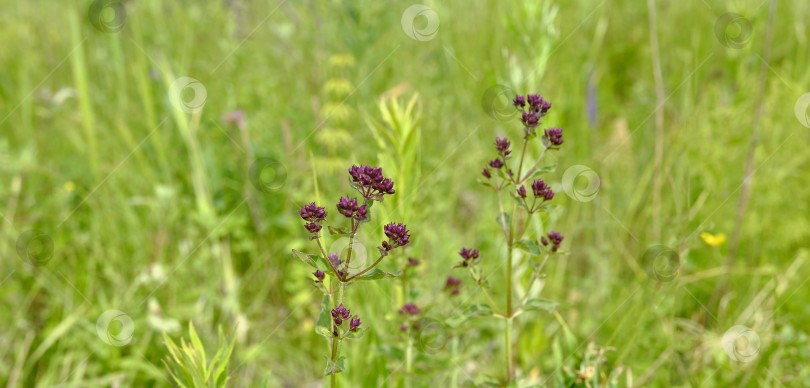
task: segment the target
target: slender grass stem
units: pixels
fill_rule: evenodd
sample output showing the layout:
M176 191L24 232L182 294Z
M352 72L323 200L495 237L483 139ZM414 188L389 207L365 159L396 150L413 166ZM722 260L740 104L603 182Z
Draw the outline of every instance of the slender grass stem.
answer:
M406 388L410 388L411 386L412 361L413 340L409 335L406 350L406 374L404 382Z

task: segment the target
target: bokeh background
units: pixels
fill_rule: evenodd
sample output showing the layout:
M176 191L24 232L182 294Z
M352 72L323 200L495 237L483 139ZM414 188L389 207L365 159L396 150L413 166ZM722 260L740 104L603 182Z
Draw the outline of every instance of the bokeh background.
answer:
M0 231L0 384L7 386L170 386L162 333L179 340L192 321L208 349L216 349L218 326L236 338L230 373L232 386L320 387L327 343L312 330L320 309L320 294L311 285L310 269L291 256L291 249L315 251L295 210L313 200L333 210L339 196L349 194L347 168L353 164L382 165L399 193L375 209L375 218L359 239L372 254L382 237L381 224L393 221L408 223L414 244L382 264L385 269L401 268L408 255L422 260L407 288L399 279L353 286L347 302L371 329L366 336L347 345L348 371L341 376L345 386L412 386L462 386L503 378L502 321L479 318L417 339L416 359L409 375L405 373L398 307L411 300L424 308L423 317L441 322L464 305L485 302L470 283L454 298L441 291L462 246L479 248L496 300L503 302L504 243L499 236L495 195L476 182L490 159L496 134L519 144L521 125L506 103L513 93L538 92L554 105L544 125L564 128L564 146L546 158L557 167L546 175L561 206L533 227L563 232L565 254L550 261L538 295L561 303L553 313L527 312L516 321L518 373L526 384L584 386L603 374L616 386L785 387L810 386L810 350L807 339L810 220L810 115L810 62L807 1L754 0L720 1L543 0L520 2L410 1L3 1L0 16ZM525 283L529 272L518 270L516 278Z

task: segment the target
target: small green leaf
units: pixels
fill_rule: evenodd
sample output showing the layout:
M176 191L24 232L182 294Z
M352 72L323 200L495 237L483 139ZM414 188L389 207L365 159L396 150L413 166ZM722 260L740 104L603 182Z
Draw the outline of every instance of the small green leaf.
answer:
M330 300L328 295L324 295L322 302L322 308L317 321L315 331L328 339L331 339L332 335L331 325Z
M560 204L546 203L538 207L538 210L543 212L550 213L551 213L560 208Z
M478 183L488 187L493 187L492 182L491 184L490 179L480 178L477 181Z
M332 360L327 359L327 365L324 371L324 376L327 376L343 372L345 369L345 357L341 356L338 360L333 362Z
M526 179L527 180L533 179L535 177L542 174L548 173L552 173L556 171L557 164L551 164L553 165L546 166L539 168L538 168L529 175Z
M401 270L395 273L388 273L383 271L378 268L374 268L362 275L355 278L354 280L375 280L393 278L397 277L401 274Z
M523 310L531 311L534 310L540 310L549 312L553 312L555 308L559 305L559 303L551 300L540 298L529 298L521 308Z
M326 328L327 327L316 326L315 331L318 334L324 337L328 340L330 340L333 338L333 334L330 329Z
M518 248L534 256L538 256L542 255L542 248L536 244L536 242L530 239L525 239L518 242L516 246Z
M368 327L364 327L354 332L349 331L349 332L345 334L345 339L356 339L360 338L365 334L368 329Z
M468 307L458 315L449 318L444 321L449 326L454 328L457 327L467 320L473 317L491 315L493 312L489 305L485 304L475 304Z
M351 233L343 228L334 227L330 225L328 228L330 235L348 235Z
M293 255L305 263L316 269L318 268L315 259L313 259L314 255L307 254L293 249L292 251Z

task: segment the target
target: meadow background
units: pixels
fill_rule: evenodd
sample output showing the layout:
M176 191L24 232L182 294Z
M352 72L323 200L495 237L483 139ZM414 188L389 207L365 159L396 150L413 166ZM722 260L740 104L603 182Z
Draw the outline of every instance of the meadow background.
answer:
M494 284L502 283L504 242L499 238L495 197L476 181L487 161L494 158L493 138L505 135L518 145L521 123L504 108L507 93L538 92L554 104L545 124L565 129L565 145L550 157L558 168L548 175L562 207L544 220L566 236L563 247L569 254L550 261L540 296L560 302L555 313L526 313L517 322L518 372L527 384L586 386L580 375L612 373L618 386L759 387L810 387L810 351L807 328L810 267L810 134L805 93L810 92L809 3L801 1L479 1L427 1L430 12L402 20L410 1L126 1L122 3L3 0L0 16L0 253L0 386L170 386L162 332L179 341L192 321L208 349L216 349L218 326L236 339L229 372L232 386L320 387L327 343L312 330L321 306L307 267L292 258L291 249L315 251L295 210L314 199L332 212L339 196L349 193L346 169L353 164L381 165L394 178L398 194L378 208L380 222L405 221L412 232L412 247L382 264L387 270L401 266L407 254L422 261L407 293L397 280L356 286L347 301L371 329L364 338L346 346L349 363L343 386L398 387L405 383L397 307L409 300L426 307L425 316L441 321L465 303L483 301L470 285L452 299L441 290L461 247L478 247ZM409 381L415 386L466 386L502 377L503 347L496 323L475 318L455 329L445 329L421 343ZM128 317L133 331L118 345L96 329L101 316L112 309L126 315L106 328L116 338ZM722 337L737 324L749 329L740 348L745 359L723 347ZM564 172L580 164L593 171L565 185ZM670 262L650 261L649 246L669 248ZM383 234L370 227L360 241L373 251Z

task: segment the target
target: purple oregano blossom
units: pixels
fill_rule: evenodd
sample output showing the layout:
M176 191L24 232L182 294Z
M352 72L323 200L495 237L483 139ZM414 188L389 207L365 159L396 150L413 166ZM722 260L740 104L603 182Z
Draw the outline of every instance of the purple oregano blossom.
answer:
M516 304L513 298L515 290L513 283L521 280L513 278L513 260L521 258L517 252L530 257L522 262L533 261L529 283L520 289L528 290L541 274L546 259L559 251L564 238L559 232L551 232L543 236L533 236L530 220L535 213L549 212L556 207L548 202L553 200L554 193L550 185L538 176L542 172L553 171L553 167L538 169L547 150L559 150L563 144L563 130L559 128L538 129L543 125L541 120L550 113L552 104L538 94L515 95L512 103L519 113L519 120L523 128L520 146L515 148L523 151L519 155L513 154L510 141L507 136L495 138L494 147L496 158L488 162L481 173L480 182L497 192L499 214L496 219L507 244L505 264L506 274L506 305L502 310L485 291L492 312L507 319L505 334L506 350L506 379L511 382L514 378L514 364L518 358L512 355L512 321L521 311L531 309L540 304L524 295ZM476 283L484 288L488 286L481 269L478 250L464 247L459 253L462 259L454 268L467 269ZM461 281L451 276L446 279L444 289L452 295L458 294ZM505 203L502 193L511 194L515 203ZM532 146L537 138L541 140L538 146ZM529 198L529 188L533 196Z
M328 357L326 375L331 377L334 386L338 375L346 369L340 354L340 343L345 340L359 337L365 329L361 329L361 319L356 315L352 316L349 309L343 305L346 286L358 281L390 278L400 275L382 271L377 266L388 255L398 248L406 246L410 243L411 234L406 225L402 223L389 223L383 227L382 231L388 239L379 246L380 254L376 261L353 273L350 270L356 236L361 225L369 222L372 216L372 205L374 201L382 201L385 195L395 195L394 182L390 179L385 177L381 168L364 165L354 165L348 170L351 185L359 194L359 198L353 198L349 195L339 197L336 207L343 221L348 223L348 227L328 226L330 234L350 240L344 257L334 252L328 254L324 247L322 231L327 219L327 211L313 202L301 207L297 212L305 223L304 227L310 234L309 238L317 243L319 254L307 254L293 250L294 255L314 268L314 285L324 293L323 307L316 332L327 337L330 342L330 353ZM420 262L416 259L409 258L409 266L416 266Z

